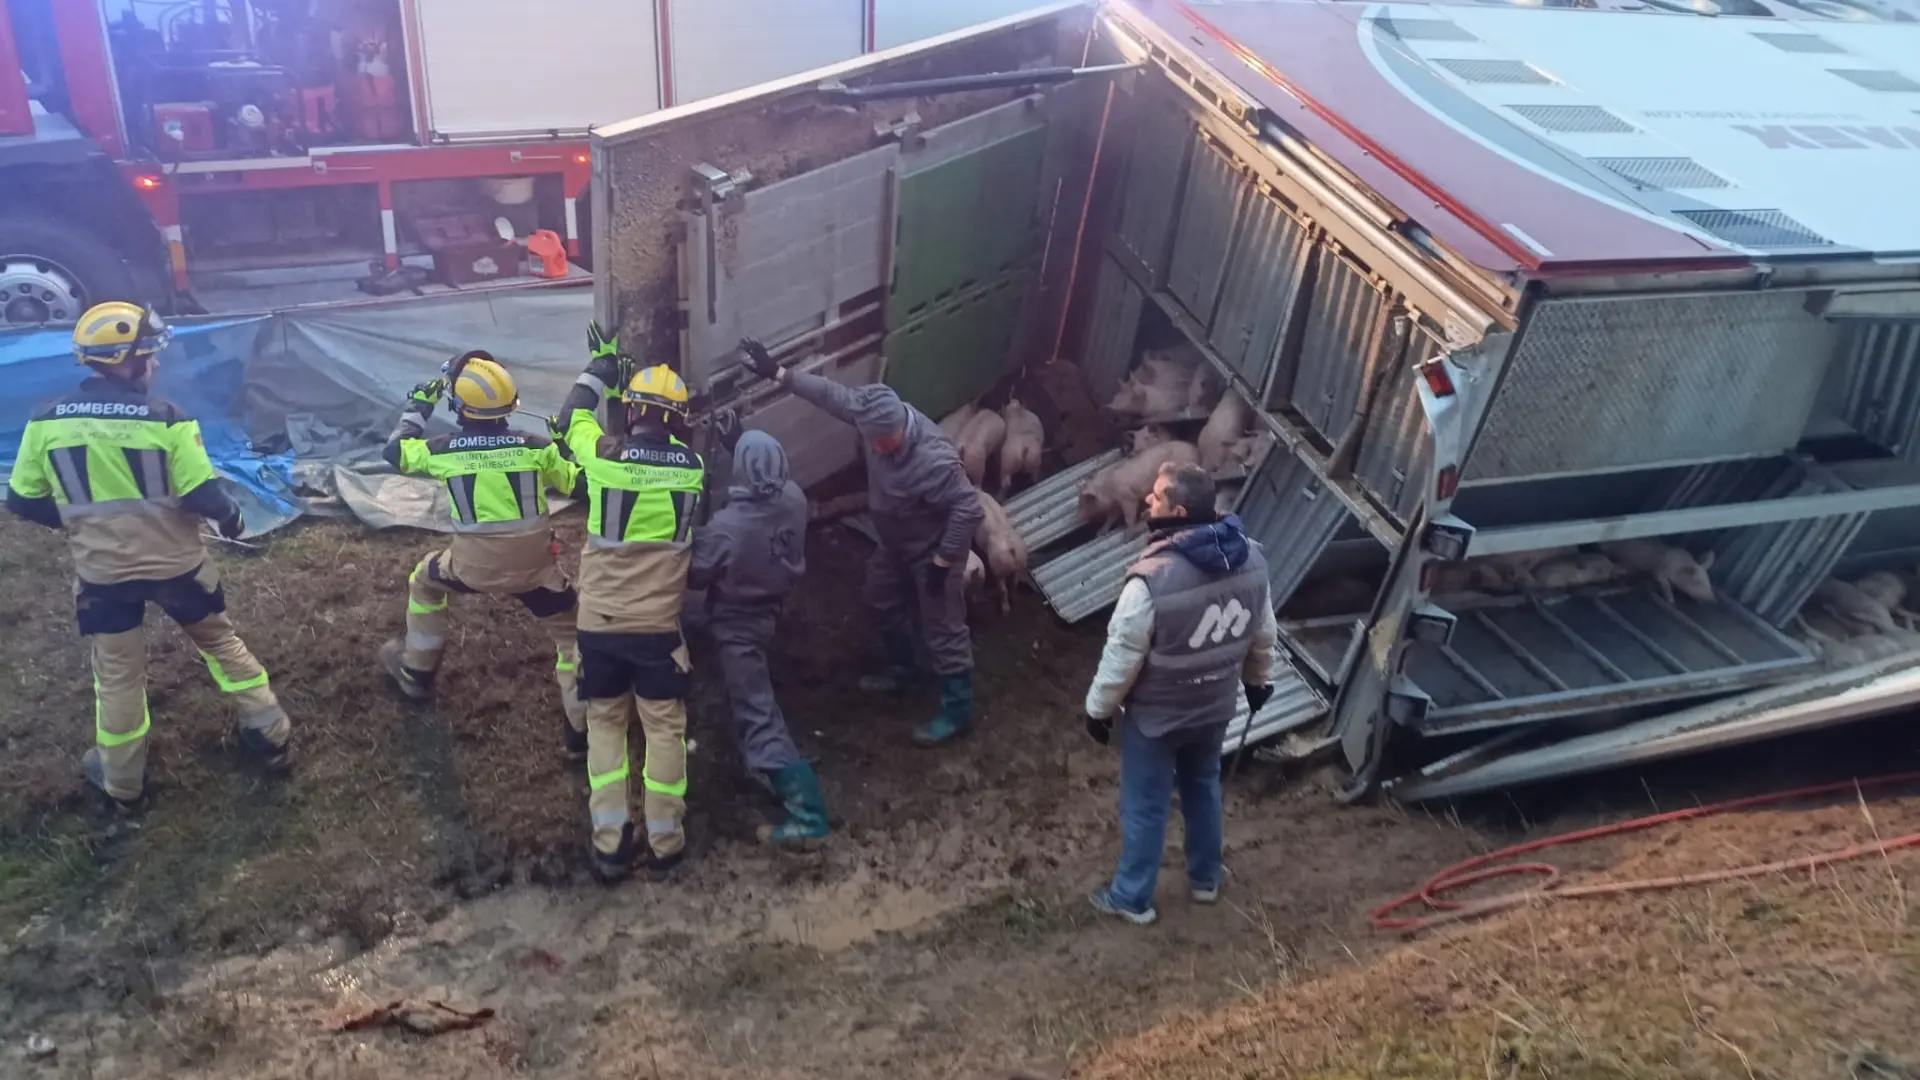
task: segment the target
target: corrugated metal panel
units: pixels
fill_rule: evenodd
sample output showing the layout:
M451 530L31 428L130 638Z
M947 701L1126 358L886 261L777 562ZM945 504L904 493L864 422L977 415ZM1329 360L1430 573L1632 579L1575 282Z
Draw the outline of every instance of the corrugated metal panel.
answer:
M1268 563L1272 598L1276 608L1285 605L1350 514L1336 496L1322 484L1305 461L1277 446L1247 483L1238 511L1250 536L1261 544Z
M1146 97L1139 105L1139 123L1135 133L1123 203L1116 232L1119 243L1157 277L1165 268L1172 224L1196 128L1186 112L1157 97Z
M1215 146L1196 148L1176 231L1165 286L1202 326L1211 327L1239 215L1250 190L1244 174Z
M1338 443L1354 421L1362 391L1390 341L1386 329L1389 300L1358 265L1329 248L1322 247L1317 255L1317 268L1303 340L1290 382L1276 381L1268 396L1273 401L1282 385L1289 385L1292 406L1331 443ZM1287 371L1277 373L1276 380L1288 380Z
M1102 256L1091 307L1080 366L1095 402L1109 401L1126 375L1132 362L1144 296L1119 263L1109 256Z
M1442 353L1442 342L1415 328L1394 377L1383 388L1367 421L1355 465L1356 480L1402 528L1412 519L1423 497L1425 478L1430 470L1433 445L1428 423L1416 389L1416 365Z
M1226 275L1210 338L1217 354L1257 391L1262 390L1297 299L1309 252L1306 229L1276 201L1257 193L1250 196Z
M1920 463L1920 323L1861 323L1847 328L1844 348L1845 396L1841 415L1860 435L1910 462Z
M1920 700L1920 659L1908 654L1700 705L1596 733L1555 742L1488 761L1475 759L1450 770L1436 766L1385 785L1395 799L1414 801L1467 794L1655 760L1797 732L1815 730L1846 721L1908 708Z
M1081 483L1106 468L1119 462L1124 456L1120 450L1111 450L1049 477L1011 499L1005 506L1011 525L1030 551L1037 552L1072 532L1081 525L1078 509L1078 496Z
M1248 710L1244 696L1236 696L1236 714L1228 725L1222 756L1233 754L1243 745L1249 746L1305 726L1326 713L1327 705L1319 696L1292 668L1283 653L1273 673L1273 695L1254 720L1251 730L1247 730Z
M1145 551L1147 536L1128 537L1124 532L1116 531L1094 539L1031 571L1032 580L1059 617L1070 623L1081 621L1115 603L1124 584L1125 571Z
M1777 453L1797 444L1841 331L1806 312L1802 293L1765 293L1609 301L1552 301L1541 304L1523 330L1518 349L1466 467L1466 480L1543 476Z
M1784 627L1799 610L1817 584L1831 574L1871 515L1863 513L1801 520L1725 531L1711 543L1714 560L1709 572L1719 597L1738 603L1774 627ZM1704 484L1691 484L1689 502L1669 503L1669 508L1788 497L1851 490L1845 482L1827 475L1812 475L1796 464L1781 469L1778 461L1706 466L1691 472L1720 474L1717 491ZM1753 493L1751 481L1770 465L1777 474L1762 490Z

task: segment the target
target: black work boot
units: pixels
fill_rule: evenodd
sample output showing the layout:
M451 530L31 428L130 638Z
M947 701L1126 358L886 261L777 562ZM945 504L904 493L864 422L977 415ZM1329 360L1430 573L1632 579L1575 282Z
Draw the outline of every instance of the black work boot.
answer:
M292 771L293 761L293 750L290 738L286 743L276 746L260 730L235 724L235 736L242 748L257 761L261 768L273 775L283 775Z
M589 748L587 731L574 728L572 721L563 714L561 718L564 752L567 759L573 762L582 762L586 760Z
M131 816L143 810L146 804L146 791L144 786L141 793L131 798L120 797L108 790L105 777L104 764L98 748L90 748L84 755L82 761L82 775L98 794L105 806L115 814Z
M404 665L404 643L399 639L390 639L381 645L378 651L378 660L381 666L393 680L400 691L409 698L416 701L425 701L433 696L434 673L409 668Z
M618 848L611 854L603 853L594 845L591 849L591 868L596 879L604 885L618 884L631 876L638 847L633 825L629 823L623 826Z

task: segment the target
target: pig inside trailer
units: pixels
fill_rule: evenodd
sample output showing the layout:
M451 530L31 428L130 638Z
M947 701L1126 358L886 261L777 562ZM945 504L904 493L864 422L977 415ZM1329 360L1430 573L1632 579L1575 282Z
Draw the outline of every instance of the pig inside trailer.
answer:
M1579 771L1885 711L1920 698L1906 594L1920 549L1920 270L1880 255L1920 252L1920 221L1885 185L1920 180L1919 158L1877 157L1886 174L1805 158L1784 169L1736 121L1707 119L1728 94L1831 102L1864 118L1862 149L1903 138L1886 102L1855 98L1738 20L1646 13L1256 2L1211 6L1112 1L1053 8L595 133L599 315L654 356L674 358L708 408L735 407L786 442L800 482L813 485L855 460L854 436L741 368L734 343L753 335L785 362L847 382L883 380L956 436L1018 539L1029 582L1063 620L1086 620L1109 607L1146 542L1131 496L1156 457L1202 461L1267 552L1288 664L1260 716L1235 718L1228 747L1297 731L1344 755L1357 796L1378 788L1416 799ZM1013 401L1045 431L1039 465L1006 478ZM1648 52L1692 58L1655 86L1603 75ZM1875 25L1877 62L1920 56L1920 28ZM1767 32L1858 36L1862 30L1774 18Z

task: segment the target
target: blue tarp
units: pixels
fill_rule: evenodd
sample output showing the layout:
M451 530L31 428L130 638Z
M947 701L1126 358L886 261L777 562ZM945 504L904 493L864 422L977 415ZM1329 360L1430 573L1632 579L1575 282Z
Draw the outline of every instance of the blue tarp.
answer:
M298 517L302 510L292 494L292 451L270 455L255 453L246 433L246 370L269 317L173 320L173 342L161 357L153 392L178 405L199 420L208 454L219 473L233 484L247 514L250 534L266 532ZM71 392L86 374L74 357L68 328L0 333L0 472L11 472L26 423L40 404Z

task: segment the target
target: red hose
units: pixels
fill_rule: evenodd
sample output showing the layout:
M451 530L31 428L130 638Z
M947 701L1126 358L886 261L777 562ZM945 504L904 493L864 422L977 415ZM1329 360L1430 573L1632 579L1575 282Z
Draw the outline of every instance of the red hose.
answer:
M1545 862L1505 862L1533 852L1771 804L1829 794L1920 782L1920 770L1798 789L1665 813L1568 833L1505 848L1456 863L1428 878L1418 891L1408 893L1372 911L1370 921L1375 930L1421 931L1444 923L1475 918L1537 900L1551 900L1625 894L1672 889L1813 868L1867 856L1920 847L1920 831L1886 840L1779 861L1707 872L1649 879L1610 882L1556 889L1552 887L1561 875L1558 868ZM1479 882L1518 875L1539 875L1546 879L1540 885L1478 900L1454 901L1444 897ZM1419 903L1431 914L1399 915L1394 913Z

